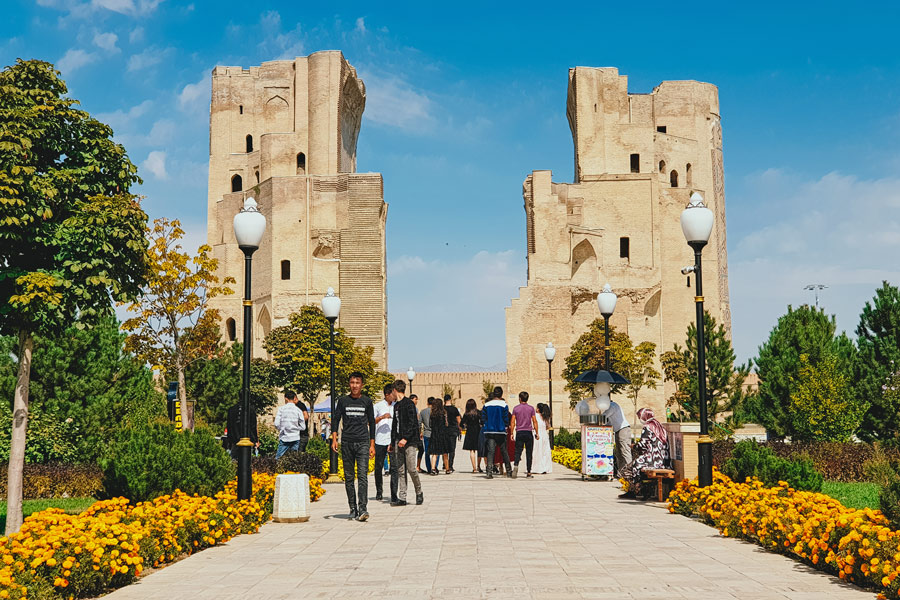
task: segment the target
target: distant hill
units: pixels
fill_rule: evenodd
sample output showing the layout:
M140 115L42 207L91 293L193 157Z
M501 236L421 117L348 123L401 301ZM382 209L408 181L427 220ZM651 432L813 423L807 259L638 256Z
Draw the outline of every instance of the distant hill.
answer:
M420 366L413 366L417 372L490 372L506 371L506 362L487 367L475 365L463 364L440 364ZM392 372L405 372L406 369L392 369Z

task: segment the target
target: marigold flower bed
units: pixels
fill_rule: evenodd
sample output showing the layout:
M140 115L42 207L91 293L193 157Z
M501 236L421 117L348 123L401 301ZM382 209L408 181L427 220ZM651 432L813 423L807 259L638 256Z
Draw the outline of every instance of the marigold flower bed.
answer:
M850 509L825 494L793 490L784 483L770 489L758 480L748 479L746 483L736 483L715 469L713 485L705 488L698 487L696 479L678 483L669 497L670 512L699 518L716 527L725 536L742 538L755 542L769 550L785 554L858 585L882 590L883 597L900 598L900 532L892 529L880 511L869 509Z
M69 598L90 597L131 583L148 566L159 567L180 557L224 542L241 533L254 533L271 517L275 476L256 473L251 500L237 501L235 481L230 482L223 491L213 497L189 496L179 491L153 500L132 505L124 498L99 501L79 515L67 515L60 509L46 509L27 518L19 532L9 537L0 537L0 598ZM310 499L315 501L324 493L320 479L310 478Z
M557 447L552 450L552 460L557 463L575 471L580 472L581 468L582 457L581 450L577 449L572 449Z

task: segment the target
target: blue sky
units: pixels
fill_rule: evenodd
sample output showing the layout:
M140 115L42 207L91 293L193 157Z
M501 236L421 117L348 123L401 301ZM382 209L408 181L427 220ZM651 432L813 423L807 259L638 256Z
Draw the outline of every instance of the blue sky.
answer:
M617 66L633 92L648 92L663 79L697 79L718 85L724 130L729 262L735 348L741 361L750 358L787 305L813 301L805 284L825 283L820 303L837 317L839 329L854 330L861 307L884 278L899 283L900 219L900 53L896 52L897 4L848 6L835 3L643 3L594 3L594 8L538 3L327 3L142 0L6 0L0 31L0 59L5 66L19 57L54 61L85 109L111 124L144 178L145 207L152 217L181 218L194 248L205 239L208 133L209 71L216 65L249 65L326 49L341 49L367 83L368 101L359 142L358 170L382 172L390 208L388 225L390 366L395 369L444 363L492 366L504 363L504 308L525 282L525 241L521 183L532 169L553 169L556 182L572 181L573 150L564 111L569 66Z

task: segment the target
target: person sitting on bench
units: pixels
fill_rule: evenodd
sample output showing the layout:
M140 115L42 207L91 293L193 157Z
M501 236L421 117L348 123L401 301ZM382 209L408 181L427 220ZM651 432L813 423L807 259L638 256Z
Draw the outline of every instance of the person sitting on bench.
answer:
M656 419L652 409L644 407L638 410L636 414L643 426L639 440L633 448L634 456L633 460L624 467L622 471L623 478L629 483L628 490L625 495L629 497L635 497L640 493L640 489L643 469L663 469L669 457L666 431L662 424Z

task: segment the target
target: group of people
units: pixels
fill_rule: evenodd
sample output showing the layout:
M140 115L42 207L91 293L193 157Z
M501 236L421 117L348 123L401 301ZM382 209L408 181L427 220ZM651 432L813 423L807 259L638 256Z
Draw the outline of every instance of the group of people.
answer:
M438 475L442 466L445 473L452 474L457 444L464 432L463 449L470 452L472 473L485 473L489 480L496 474L516 479L524 452L526 466L525 477L552 472L552 459L549 433L551 426L551 408L543 402L532 408L527 391L519 392L517 405L511 409L504 398L502 387L495 387L480 409L474 399L469 399L462 415L449 397L428 399L426 407L419 411L417 395L406 396L406 382L397 380L383 388L384 399L376 403L363 393L364 375L355 371L349 375L350 393L338 399L330 435L332 448L337 452L339 431L345 488L350 509L349 518L361 521L368 520L368 466L370 457L375 459L375 501L384 501L384 477L389 475L389 500L392 506L406 506L408 502L408 481L412 480L417 506L425 502L420 474ZM644 427L632 457L631 428L620 406L613 401L604 416L615 432L616 474L630 482L628 495L639 493L642 470L649 468L661 468L668 455L666 430L648 407L636 413ZM278 409L274 424L280 434L276 459L291 450L304 451L309 439L309 409L289 389L285 394L285 404Z

